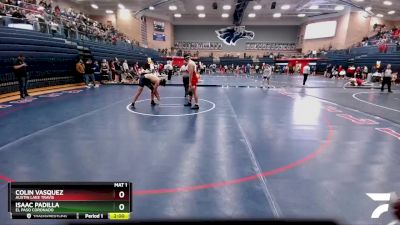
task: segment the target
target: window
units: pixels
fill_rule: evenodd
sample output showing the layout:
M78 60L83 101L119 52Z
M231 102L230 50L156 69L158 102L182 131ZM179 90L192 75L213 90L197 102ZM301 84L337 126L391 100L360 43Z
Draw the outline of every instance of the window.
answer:
M327 21L323 22L320 22L309 24L306 26L305 35L304 39L311 39L324 38L331 37L335 36L336 32L337 21Z

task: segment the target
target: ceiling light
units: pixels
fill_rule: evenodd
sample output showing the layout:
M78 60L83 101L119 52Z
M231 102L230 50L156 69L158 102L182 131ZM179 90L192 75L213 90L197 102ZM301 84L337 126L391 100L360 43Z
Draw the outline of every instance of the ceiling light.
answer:
M200 11L204 10L204 6L203 5L200 5L196 6L196 8L199 12Z
M313 5L309 7L309 9L314 10L319 9L319 6L317 5Z
M250 18L252 18L256 17L256 14L255 13L252 13L248 14L249 19Z
M367 11L371 11L372 9L372 7L366 7L365 10Z
M392 2L390 1L384 1L383 4L386 5L390 5L388 6L392 5Z
M120 12L123 13L130 13L130 10L128 9L120 9Z
M254 10L258 10L262 9L262 6L258 4L256 6L255 4L253 8Z
M155 9L154 6L149 6L149 10L154 10Z
M223 10L230 10L231 8L231 6L229 5L223 5L222 9L223 7Z
M121 9L125 9L125 6L121 4L118 4L118 8Z
M273 16L274 18L278 18L282 16L281 13L274 13Z
M391 10L393 11L389 11L388 14L390 15L395 14L395 11Z
M382 18L384 16L382 14L378 14L375 16Z
M181 14L177 13L173 15L175 16L173 17L177 18L181 18L183 16Z
M305 17L307 15L305 14L298 14L298 17Z
M205 18L206 16L206 14L202 13L198 14L198 17L201 18Z
M229 16L229 14L225 13L224 12L221 16L224 18L228 18Z
M113 10L106 10L105 12L108 14L113 14L114 13Z
M281 8L283 10L288 10L290 7L290 5L286 4L287 5L282 5Z
M98 9L99 8L98 5L94 4L91 4L91 7L94 9Z
M340 11L344 9L344 6L343 5L339 5L335 7L335 10Z
M361 16L365 17L366 19L369 15L369 13L364 11L360 11Z
M169 7L169 11L170 10L172 11L177 10L177 6L173 5L170 5Z

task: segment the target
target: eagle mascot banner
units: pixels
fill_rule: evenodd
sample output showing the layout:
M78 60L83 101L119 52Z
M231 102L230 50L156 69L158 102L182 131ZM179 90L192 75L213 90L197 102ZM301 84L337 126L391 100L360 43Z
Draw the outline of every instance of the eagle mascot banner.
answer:
M215 31L217 35L217 36L223 43L227 45L231 45L235 46L238 40L246 38L252 40L254 40L253 39L255 35L253 31L247 31L244 26L232 26L224 28Z

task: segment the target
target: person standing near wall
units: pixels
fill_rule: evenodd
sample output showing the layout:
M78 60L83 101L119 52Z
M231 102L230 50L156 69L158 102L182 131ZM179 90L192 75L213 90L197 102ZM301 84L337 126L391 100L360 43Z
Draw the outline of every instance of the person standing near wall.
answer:
M197 92L197 85L199 80L199 76L196 71L196 65L194 61L192 61L190 55L186 55L185 57L185 61L187 66L187 70L189 74L189 96L188 103L184 105L186 106L192 106L190 109L194 110L198 110L199 108L199 100ZM193 107L192 102L192 100L194 98L195 103Z
M112 81L112 75L110 69L110 67L106 59L103 59L101 65L101 75L103 76L107 76L108 81Z
M251 74L251 66L249 62L248 65L247 63L245 70L246 68L246 72L247 76L250 76Z
M122 72L122 66L119 60L117 59L119 58L115 58L114 64L115 72L115 81L116 83L120 83L121 76Z
M187 68L187 66L186 65L182 65L179 71L179 74L182 74L182 79L185 92L185 98L187 98L189 94L189 74Z
M309 73L310 75L310 70L311 70L309 65L307 63L303 68L303 78L304 76L303 81L303 85L304 87L307 80Z
M391 68L391 64L388 64L386 69L382 74L382 81L381 92L385 91L384 90L385 83L386 85L387 83L388 88L388 92L390 93L392 92L391 89L392 72Z
M28 79L27 72L26 67L27 69L27 65L24 60L26 60L25 59L24 55L20 54L15 62L13 67L15 76L18 80L19 86L20 95L21 99L25 99L24 98L29 96L28 92L27 91Z
M172 61L168 61L166 66L165 69L167 70L168 80L171 80L173 74L173 70Z
M94 71L93 63L91 59L88 59L86 62L84 68L85 66L84 72L85 70L85 83L87 88L96 87L98 87L95 82ZM90 82L90 80L93 83L92 85Z
M82 59L79 59L79 60L76 65L77 79L80 83L82 80L83 78L84 80L85 70L85 66Z
M100 67L98 63L98 61L94 61L92 68L93 68L95 79L100 76Z

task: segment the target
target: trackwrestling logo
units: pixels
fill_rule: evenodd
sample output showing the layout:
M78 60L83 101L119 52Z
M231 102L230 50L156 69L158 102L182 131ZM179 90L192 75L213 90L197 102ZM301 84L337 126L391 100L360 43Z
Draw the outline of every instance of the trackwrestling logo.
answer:
M392 193L366 193L366 195L374 201L377 202L381 202L382 204L375 208L371 215L371 218L374 219L378 219L382 216L381 215L389 211L390 204L392 204L398 199L396 193L394 192L390 192ZM396 220L395 220L391 222L387 225L395 225L400 224L400 221Z
M233 26L224 28L215 31L217 35L217 37L227 45L231 45L235 46L238 40L246 38L252 40L254 40L253 39L255 35L253 31L247 31L244 26Z

